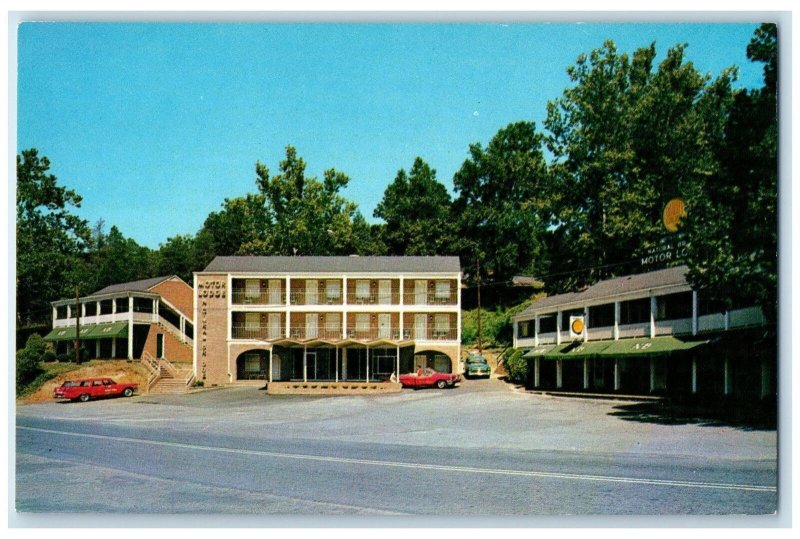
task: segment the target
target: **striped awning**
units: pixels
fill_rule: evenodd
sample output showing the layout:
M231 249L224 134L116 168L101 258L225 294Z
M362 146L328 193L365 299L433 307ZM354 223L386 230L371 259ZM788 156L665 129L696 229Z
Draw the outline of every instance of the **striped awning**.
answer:
M117 337L127 337L128 333L128 322L113 322L100 324L82 325L80 331L80 339L87 340ZM76 326L63 327L55 328L43 338L46 341L72 341L76 339Z

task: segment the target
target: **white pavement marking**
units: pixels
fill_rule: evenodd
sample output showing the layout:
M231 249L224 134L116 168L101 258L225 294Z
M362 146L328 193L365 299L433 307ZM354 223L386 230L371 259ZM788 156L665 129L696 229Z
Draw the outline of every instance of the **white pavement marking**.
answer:
M428 464L348 458L250 450L151 440L63 431L33 427L17 426L18 429L70 436L174 448L223 453L334 463L352 464L440 471L542 478L588 481L682 487L704 489L736 490L762 492L778 492L775 486L759 485L654 479L532 471Z

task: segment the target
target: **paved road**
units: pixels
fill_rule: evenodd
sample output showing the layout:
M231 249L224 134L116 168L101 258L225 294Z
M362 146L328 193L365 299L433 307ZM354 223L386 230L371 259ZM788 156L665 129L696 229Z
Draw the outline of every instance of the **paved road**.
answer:
M631 403L554 398L516 392L498 380L468 381L453 390L408 390L394 396L314 398L304 397L269 397L255 388L229 388L182 396L137 397L93 402L20 406L17 412L17 507L19 511L46 512L216 513L318 515L439 515L726 514L769 514L776 510L776 433L701 423L664 424L658 418L637 414Z

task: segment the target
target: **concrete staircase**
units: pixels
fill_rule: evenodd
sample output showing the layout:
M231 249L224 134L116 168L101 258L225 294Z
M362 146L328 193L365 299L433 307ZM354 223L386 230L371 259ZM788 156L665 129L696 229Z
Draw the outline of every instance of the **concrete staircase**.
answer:
M147 384L147 394L182 394L187 392L190 384L194 377L192 364L188 363L172 363L167 360L162 358L158 359L152 357L149 353L145 352L142 357L141 363L147 368L149 374Z

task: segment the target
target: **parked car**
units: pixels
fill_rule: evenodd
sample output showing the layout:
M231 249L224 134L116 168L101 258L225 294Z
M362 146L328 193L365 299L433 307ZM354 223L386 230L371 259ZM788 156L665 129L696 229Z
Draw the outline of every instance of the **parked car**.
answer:
M489 377L491 374L491 369L486 359L480 354L470 353L466 359L465 366L465 372L464 370L465 377L469 378L475 376L484 376Z
M86 402L92 399L115 396L121 396L130 397L137 390L138 385L134 383L117 383L110 378L88 378L86 379L71 380L65 381L61 386L54 388L54 398L61 399L78 400L82 402Z
M403 387L419 388L420 387L436 387L440 389L447 387L453 387L461 380L461 376L457 374L445 373L441 373L429 368L419 370L415 373L402 374L399 379Z

